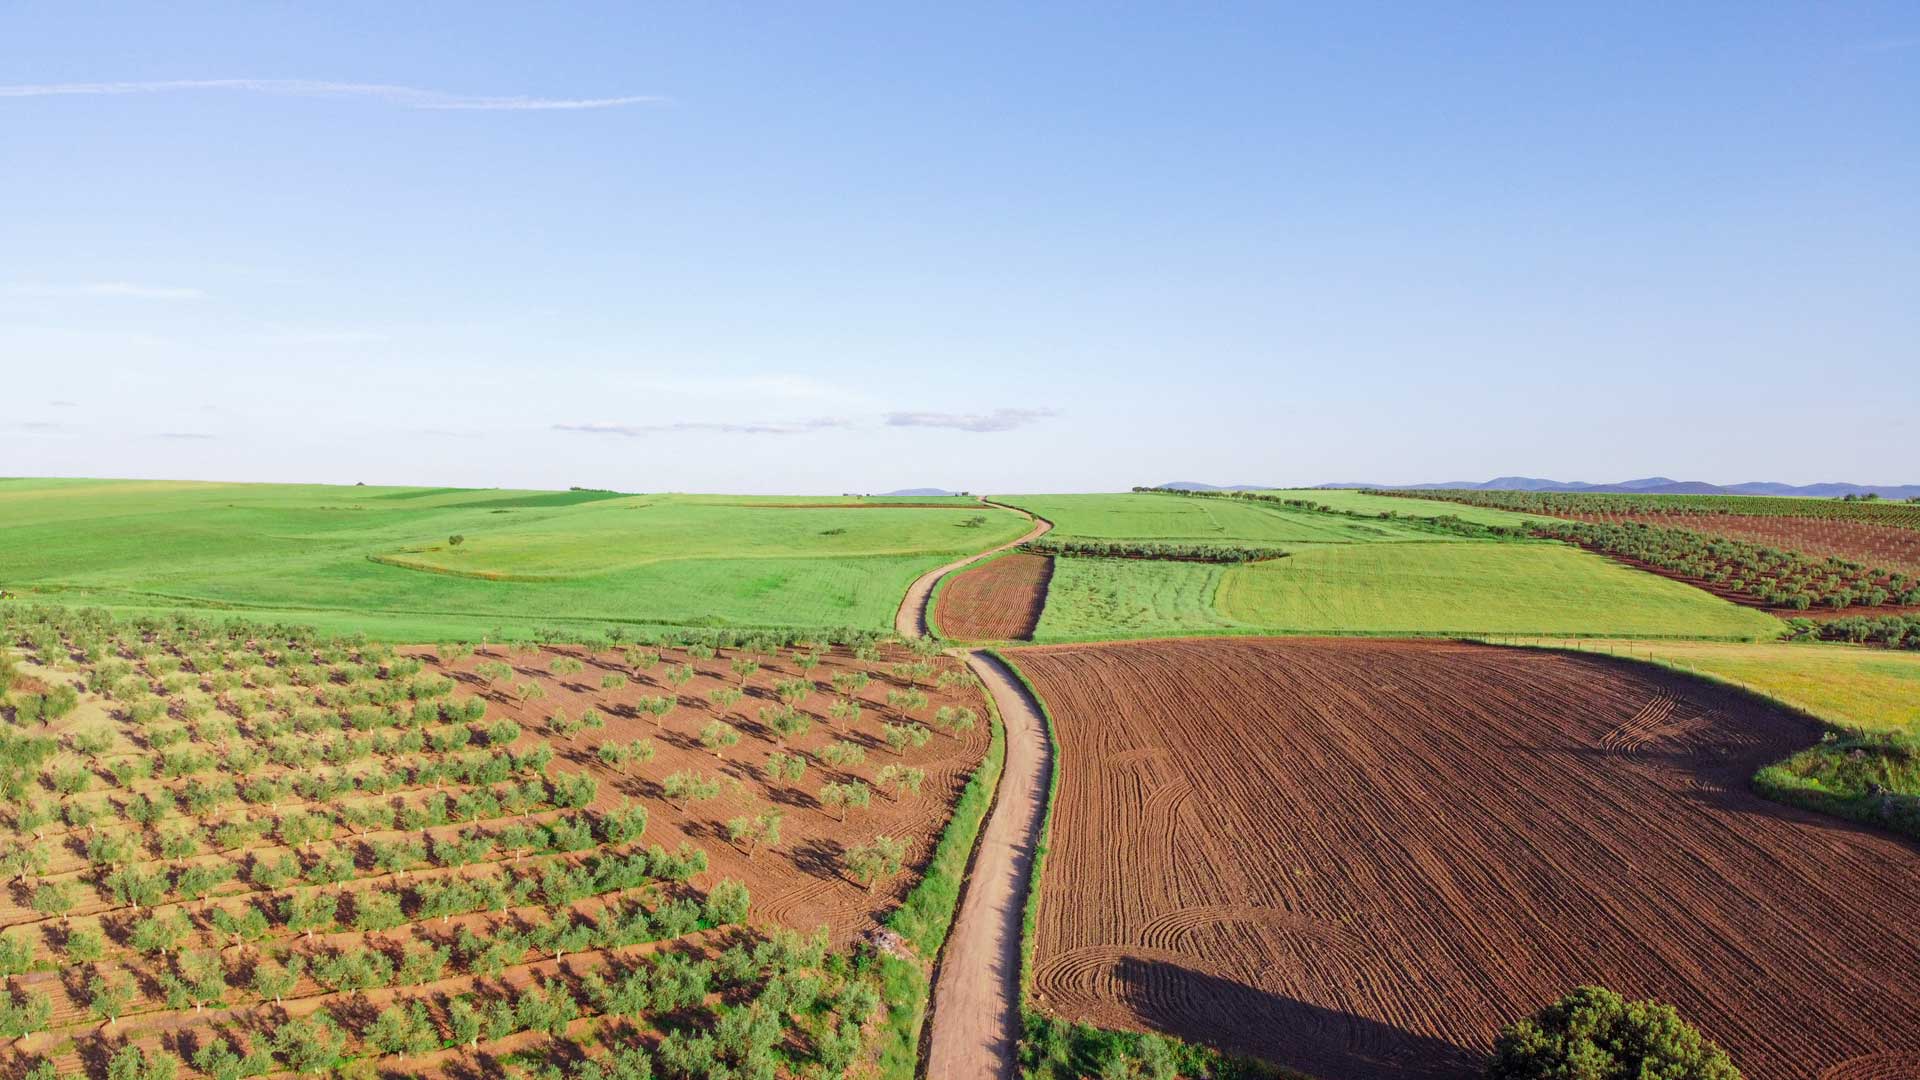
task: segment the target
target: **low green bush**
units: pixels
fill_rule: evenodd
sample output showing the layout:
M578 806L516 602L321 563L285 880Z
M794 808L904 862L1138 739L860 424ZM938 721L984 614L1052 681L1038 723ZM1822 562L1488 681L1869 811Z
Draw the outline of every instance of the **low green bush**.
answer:
M1680 1017L1673 1007L1651 1000L1631 1001L1603 987L1583 986L1535 1014L1504 1028L1496 1042L1493 1057L1486 1074L1487 1080L1740 1080L1741 1074L1724 1051Z

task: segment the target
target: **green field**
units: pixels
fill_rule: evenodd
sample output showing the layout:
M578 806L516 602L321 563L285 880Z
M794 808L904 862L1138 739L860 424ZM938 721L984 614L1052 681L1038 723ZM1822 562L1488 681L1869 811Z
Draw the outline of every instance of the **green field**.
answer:
M1698 589L1616 564L1569 546L1544 543L1463 543L1412 545L1353 545L1300 548L1287 559L1236 567L1224 575L1215 603L1223 616L1242 623L1296 632L1357 633L1567 633L1756 639L1777 636L1782 624L1763 613L1731 604Z
M1215 564L1095 558L1058 558L1055 562L1046 605L1034 633L1035 642L1248 631L1215 611L1213 599L1227 567Z
M1556 634L1771 639L1783 626L1769 616L1727 603L1699 590L1621 566L1571 547L1544 543L1465 543L1298 545L1286 559L1232 566L1107 559L1060 559L1035 641L1047 641L1198 633L1409 634Z
M957 499L925 507L881 500L764 498L469 489L70 480L0 480L0 586L19 594L18 601L100 606L124 612L171 610L226 612L408 640L528 634L541 628L843 626L885 630L912 579L933 566L1021 535L1027 522L1012 513Z
M1349 543L1434 540L1432 532L1407 524L1384 521L1361 521L1342 516L1226 498L1191 497L1154 493L1078 495L994 496L995 501L1022 508L1053 523L1056 539L1135 540L1165 542L1241 543L1256 546L1296 543Z

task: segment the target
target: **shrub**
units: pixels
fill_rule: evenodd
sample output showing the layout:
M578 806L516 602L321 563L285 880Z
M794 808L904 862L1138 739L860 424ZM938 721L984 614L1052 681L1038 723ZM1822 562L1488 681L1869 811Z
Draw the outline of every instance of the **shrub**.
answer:
M1674 1008L1651 1000L1631 1001L1602 987L1586 986L1501 1031L1487 1075L1488 1080L1634 1080L1657 1077L1667 1080L1739 1080L1740 1074L1724 1051L1681 1018Z

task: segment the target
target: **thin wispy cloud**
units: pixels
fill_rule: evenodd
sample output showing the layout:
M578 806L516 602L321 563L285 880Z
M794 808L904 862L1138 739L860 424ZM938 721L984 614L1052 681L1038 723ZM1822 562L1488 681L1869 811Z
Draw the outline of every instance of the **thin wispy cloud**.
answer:
M937 412L894 412L886 415L887 426L941 428L980 433L1010 431L1056 415L1056 410L1048 408L1000 408L987 413L973 414L960 414Z
M601 109L662 102L667 99L653 95L627 95L593 98L560 98L464 95L401 85L288 79L201 79L193 80L128 81L0 85L0 98L29 98L83 96L119 96L212 91L253 93L292 97L365 99L417 110L506 111L559 111Z
M197 288L158 286L126 282L92 282L73 284L45 284L25 283L0 287L6 295L39 298L117 298L171 301L190 301L206 299L207 295L204 290Z
M638 437L662 434L699 432L759 435L794 435L830 429L852 427L852 422L844 418L822 417L792 422L721 422L687 421L658 424L643 424L637 425L601 422L553 425L553 430L573 433Z
M78 407L79 403L71 400L54 400L49 403L52 407L61 408L73 408Z
M167 440L197 441L204 440L211 440L216 437L208 433L186 432L163 432L155 434L155 438Z

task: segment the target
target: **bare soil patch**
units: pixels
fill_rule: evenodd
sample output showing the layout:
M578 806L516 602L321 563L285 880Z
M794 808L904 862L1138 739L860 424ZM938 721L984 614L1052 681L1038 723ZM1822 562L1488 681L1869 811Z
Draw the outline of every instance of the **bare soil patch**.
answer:
M944 636L971 641L1029 640L1044 608L1053 569L1053 558L1015 551L956 574L941 591L936 608L937 621Z
M1583 982L1668 1000L1729 1050L1750 1080L1883 1075L1885 1063L1920 1061L1920 1001L1910 991L1920 958L1920 848L1896 838L1760 800L1747 787L1755 768L1815 739L1809 723L1691 678L1605 658L1423 642L1216 639L1022 649L1013 654L1058 723L1062 769L1037 931L1036 993L1042 1006L1068 1018L1194 1037L1329 1079L1475 1076L1500 1026Z

